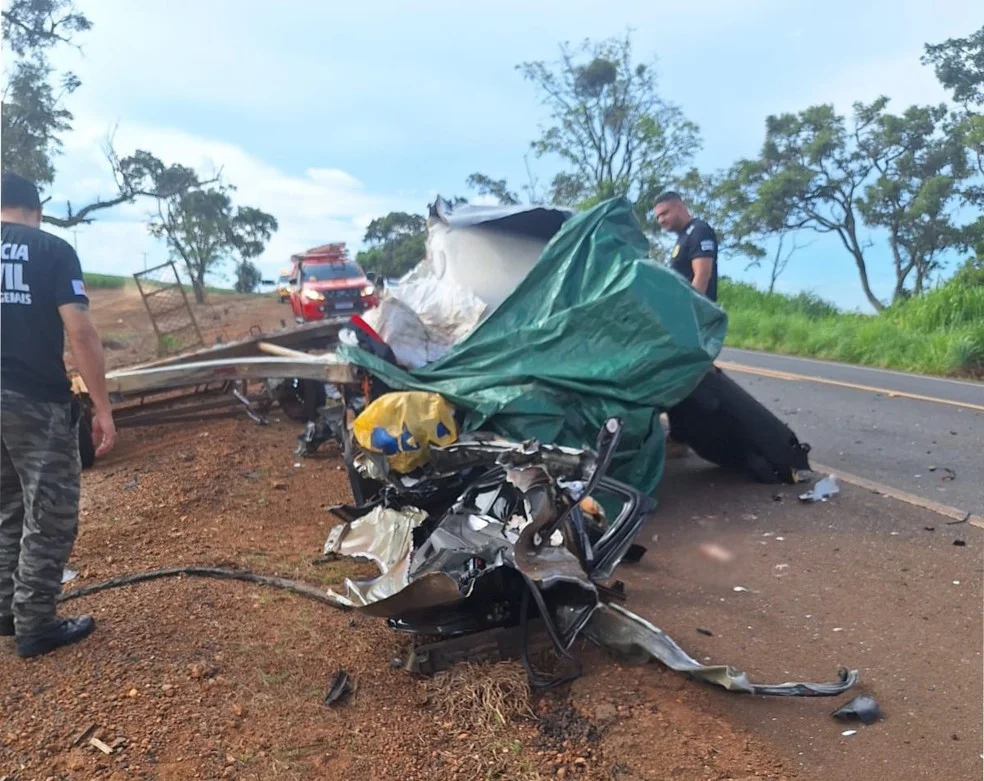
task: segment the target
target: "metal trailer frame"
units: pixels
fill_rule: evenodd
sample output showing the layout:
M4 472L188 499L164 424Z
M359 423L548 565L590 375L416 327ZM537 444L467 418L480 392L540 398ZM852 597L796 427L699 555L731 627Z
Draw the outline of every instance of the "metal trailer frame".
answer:
M257 333L245 339L110 372L105 376L118 429L203 420L245 412L256 423L263 423L275 400L269 381L298 379L340 385L356 385L360 381L354 369L325 350L336 343L339 330L348 322L346 318L311 323L269 334ZM92 447L88 442L91 423L91 406L85 382L76 375L71 381L76 403L81 405L80 448L87 466L93 462ZM319 350L321 354L308 354L305 350Z

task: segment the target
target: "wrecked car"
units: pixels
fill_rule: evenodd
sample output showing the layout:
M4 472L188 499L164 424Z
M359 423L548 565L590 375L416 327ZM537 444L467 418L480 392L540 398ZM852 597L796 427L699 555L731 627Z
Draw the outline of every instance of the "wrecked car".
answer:
M743 672L729 666L707 666L692 658L661 630L620 605L626 598L620 582L609 583L616 568L633 546L635 559L646 551L632 542L656 503L636 489L607 475L622 434L622 421L612 417L602 427L594 449L574 449L532 441L514 442L482 433L466 434L452 444L430 446L427 467L403 475L389 469L387 457L366 451L347 436L347 463L360 478L358 491L370 497L359 505L333 508L344 522L333 529L323 548L326 555L367 559L377 564L381 575L364 581L347 579L342 589L328 592L339 604L387 620L389 627L430 641L415 648L406 666L416 672L434 672L492 644L499 658L518 654L534 687L548 688L577 678L581 667L572 649L578 637L645 662L652 659L732 691L775 696L837 696L852 687L858 679L857 671L840 670L838 681L826 684L792 683L769 685L751 683ZM544 635L557 656L568 663L566 672L546 677L531 664L530 648L536 634ZM503 647L504 632L512 632L512 642Z

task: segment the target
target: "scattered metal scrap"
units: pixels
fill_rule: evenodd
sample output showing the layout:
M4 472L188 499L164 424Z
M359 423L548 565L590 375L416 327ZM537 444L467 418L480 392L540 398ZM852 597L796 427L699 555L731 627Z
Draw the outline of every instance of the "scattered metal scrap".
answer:
M879 704L874 698L868 695L858 695L832 713L833 718L845 721L856 719L867 725L875 723L881 716Z
M339 669L332 678L330 682L324 698L325 704L329 706L335 705L354 690L351 680L347 672L343 669Z

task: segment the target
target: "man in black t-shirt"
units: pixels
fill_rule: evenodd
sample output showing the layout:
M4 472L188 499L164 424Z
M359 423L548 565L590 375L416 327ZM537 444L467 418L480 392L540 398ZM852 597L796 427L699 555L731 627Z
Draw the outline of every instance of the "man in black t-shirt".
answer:
M678 192L668 191L659 196L654 203L654 215L662 230L675 232L678 238L671 253L671 267L688 281L693 287L712 301L716 302L718 274L717 267L717 237L713 229L705 222L692 216ZM682 458L689 454L689 446L673 438L673 410L668 413L669 430L667 438L667 458Z
M671 267L690 282L692 286L712 301L717 301L717 237L713 229L705 222L692 216L678 193L669 190L658 197L654 205L654 213L658 223L663 230L677 233L678 239L671 253Z
M37 656L86 637L95 628L91 616L61 619L56 616L56 599L77 532L81 469L78 438L79 408L73 401L63 358L65 332L69 337L72 353L93 404L92 434L97 456L112 448L115 432L107 390L101 341L91 320L80 263L74 249L62 239L41 230L41 205L37 188L23 177L4 173L0 190L0 216L2 220L0 314L0 569L0 636L16 636L17 653L22 657Z

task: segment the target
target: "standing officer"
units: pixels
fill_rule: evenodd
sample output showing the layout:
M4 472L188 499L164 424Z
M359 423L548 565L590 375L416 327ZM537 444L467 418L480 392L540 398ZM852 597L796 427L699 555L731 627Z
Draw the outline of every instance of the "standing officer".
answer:
M90 616L60 619L56 615L56 597L77 533L81 470L78 439L79 409L72 401L64 360L64 333L68 333L72 354L93 401L92 433L97 456L110 451L116 435L107 391L102 343L91 319L79 259L69 243L40 229L42 210L37 187L19 175L3 173L0 191L2 290L0 294L0 556L0 636L16 636L17 653L22 657L37 656L82 639L95 629Z
M705 222L692 216L678 193L668 190L657 198L654 205L654 212L658 223L663 230L677 233L678 239L671 253L671 267L690 282L692 286L712 301L717 302L717 237L713 229Z
M677 233L678 238L671 254L671 267L679 274L689 281L693 287L712 301L716 302L718 277L717 262L717 237L713 229L705 222L692 216L678 193L673 191L666 191L655 200L654 211L657 222L663 230ZM669 429L666 454L670 458L682 458L689 454L689 446L673 438L673 410L668 413Z

